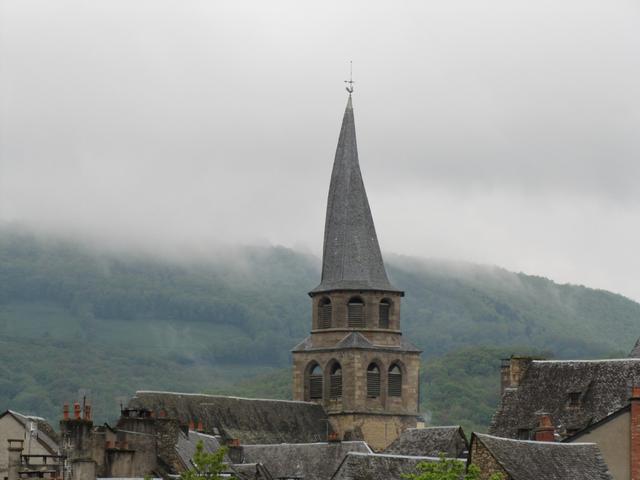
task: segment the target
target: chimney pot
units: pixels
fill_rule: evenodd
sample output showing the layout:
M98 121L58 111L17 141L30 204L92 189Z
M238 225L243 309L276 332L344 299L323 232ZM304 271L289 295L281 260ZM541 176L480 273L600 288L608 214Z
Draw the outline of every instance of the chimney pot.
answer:
M66 402L63 406L63 420L69 420L69 404L67 403Z
M535 440L545 442L555 442L555 427L552 422L551 416L546 413L540 413L538 416L538 426L535 431Z
M202 420L199 420L197 426L197 431L199 432L203 432L204 430L203 424Z
M188 427L190 431L194 431L195 429L195 425L193 420L191 419L189 422Z
M74 417L76 420L80 420L81 418L81 408L79 403L75 401L74 406Z

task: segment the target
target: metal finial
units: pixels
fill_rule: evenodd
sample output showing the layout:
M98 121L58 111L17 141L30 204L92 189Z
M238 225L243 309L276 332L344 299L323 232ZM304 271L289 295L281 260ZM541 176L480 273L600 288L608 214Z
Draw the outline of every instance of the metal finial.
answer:
M344 83L347 84L346 89L350 96L353 93L354 89L353 84L355 83L352 79L352 61L350 61L350 78L349 80L345 80Z

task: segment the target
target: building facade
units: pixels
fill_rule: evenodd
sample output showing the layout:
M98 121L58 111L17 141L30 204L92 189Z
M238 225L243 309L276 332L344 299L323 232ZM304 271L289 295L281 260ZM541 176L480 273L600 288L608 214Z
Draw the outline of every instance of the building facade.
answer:
M376 450L382 450L395 440L404 429L416 426L419 404L419 381L420 351L402 336L400 317L401 300L404 294L388 281L359 165L352 100L350 94L344 116L331 177L326 216L321 284L310 292L312 309L311 335L293 349L293 396L295 400L311 401L321 403L328 413L334 433L341 439L363 439Z

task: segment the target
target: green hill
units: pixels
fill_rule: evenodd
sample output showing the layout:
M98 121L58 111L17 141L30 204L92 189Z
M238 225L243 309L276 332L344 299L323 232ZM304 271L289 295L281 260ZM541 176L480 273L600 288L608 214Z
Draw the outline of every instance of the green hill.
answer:
M289 349L308 333L311 318L307 292L319 282L319 259L280 247L240 247L189 260L165 259L151 255L116 252L5 228L0 232L0 406L57 418L63 401L73 401L82 388L90 391L99 419L114 417L118 404L137 389L164 389L281 397L289 395ZM640 305L619 295L578 286L556 284L548 279L513 273L494 267L387 255L388 270L394 284L406 291L402 314L403 328L407 337L424 350L423 410L437 423L462 423L470 429L486 426L497 401L499 359L512 351L545 353L563 358L625 355L640 332Z

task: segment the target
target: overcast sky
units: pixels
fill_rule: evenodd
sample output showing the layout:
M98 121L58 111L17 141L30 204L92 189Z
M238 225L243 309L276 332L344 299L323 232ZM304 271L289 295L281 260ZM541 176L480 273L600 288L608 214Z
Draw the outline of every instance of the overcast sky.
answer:
M197 250L216 243L279 244L320 253L329 177L346 97L344 86L350 60L354 61L354 101L361 165L382 247L386 252L489 263L554 279L617 291L640 301L640 3L636 0L572 0L264 1L0 0L0 222L15 222L58 232L87 235L127 245Z

